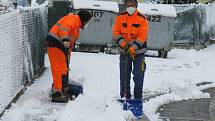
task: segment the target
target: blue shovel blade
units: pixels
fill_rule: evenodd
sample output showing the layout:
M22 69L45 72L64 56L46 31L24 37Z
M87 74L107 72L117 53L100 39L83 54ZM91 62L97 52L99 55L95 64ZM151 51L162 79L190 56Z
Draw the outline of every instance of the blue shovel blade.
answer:
M69 93L70 95L74 95L76 98L79 94L83 93L83 89L82 85L70 84L69 85Z
M125 111L130 110L132 112L136 119L138 119L142 118L143 112L143 100L141 99L120 99L117 101L123 104L123 110L127 110Z
M82 85L74 84L69 84L69 89L68 93L71 95L74 95L76 97L80 94L84 93L83 92L83 86ZM53 94L54 93L53 86L52 86L51 90L51 94Z

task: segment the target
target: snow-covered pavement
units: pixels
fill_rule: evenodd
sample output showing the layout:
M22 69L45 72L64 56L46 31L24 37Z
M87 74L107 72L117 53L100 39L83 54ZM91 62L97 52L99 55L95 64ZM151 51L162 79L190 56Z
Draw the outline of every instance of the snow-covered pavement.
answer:
M71 101L67 104L61 104L51 103L49 97L49 93L52 81L49 63L47 56L45 64L47 68L41 77L36 80L35 83L30 86L15 104L8 110L5 113L1 119L3 121L124 121L130 113L122 111L120 104L115 101L119 96L119 55L110 55L99 53L81 53L75 52L72 56L70 67L71 68L70 75L71 79L83 83L84 89L84 94L79 96L75 101ZM171 101L177 101L185 99L194 99L198 98L209 97L209 94L204 94L199 90L215 86L215 84L209 84L211 85L197 87L196 84L202 82L215 82L214 66L215 64L215 45L212 45L207 48L200 51L190 50L175 49L169 52L168 59L147 57L146 59L147 67L144 85L144 92L148 92L152 93L163 92L168 93L163 95L155 97L144 103L144 111L152 121L158 121L158 115L154 113L160 105L165 104Z

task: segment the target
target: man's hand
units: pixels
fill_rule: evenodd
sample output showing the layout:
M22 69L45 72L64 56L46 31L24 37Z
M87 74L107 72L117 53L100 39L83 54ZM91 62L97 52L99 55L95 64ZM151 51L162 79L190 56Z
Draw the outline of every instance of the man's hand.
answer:
M129 49L129 45L127 44L125 44L123 48L126 53Z
M128 52L130 56L134 59L135 55L135 49L132 47L130 47L127 52Z
M63 42L64 47L68 49L69 47L70 49L70 42Z
M62 41L64 46L66 49L70 48L71 45L68 39L63 39Z

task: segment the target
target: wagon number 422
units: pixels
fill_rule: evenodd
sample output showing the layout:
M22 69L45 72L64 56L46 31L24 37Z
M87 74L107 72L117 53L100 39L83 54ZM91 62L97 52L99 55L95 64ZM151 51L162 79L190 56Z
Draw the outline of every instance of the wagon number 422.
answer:
M148 21L155 22L161 22L161 16L159 15L155 16L157 15L148 15L147 18Z

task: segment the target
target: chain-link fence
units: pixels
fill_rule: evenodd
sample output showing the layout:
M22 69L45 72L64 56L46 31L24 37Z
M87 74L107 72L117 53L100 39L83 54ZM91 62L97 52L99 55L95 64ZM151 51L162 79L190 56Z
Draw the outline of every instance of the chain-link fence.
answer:
M195 25L194 27L194 22L195 14L194 16L195 9L194 11L193 7L187 6L175 6L177 11L177 15L174 27L174 41L172 42L177 43L189 43L193 42L193 34L192 30L193 32Z
M207 14L206 19L206 25L209 29L210 33L209 31L209 39L214 41L215 39L215 20L214 22L215 18L215 11L214 13L215 9L215 5L213 4L211 5L206 5L205 8Z
M26 48L25 52L29 52L26 54L28 61L26 68L26 72L28 72L28 76L30 79L33 78L37 71L38 72L44 65L44 47L45 49L44 41L46 37L48 31L47 28L47 18L48 12L47 14L48 7L43 5L40 6L45 6L32 9L31 8L27 9L26 8L22 10L21 11L22 15L23 37Z
M212 5L174 5L176 9L177 13L177 16L174 27L174 41L171 43L176 44L188 44L196 46L197 48L201 48L202 44L204 47L206 42L207 43L210 39L211 38L213 38L215 30L214 28L215 24L211 22L215 16L215 14L212 14L212 9L215 9L215 7Z
M24 55L23 55L21 46L22 44L22 31L21 16L20 16L18 11L17 11L9 13L0 16L0 64L1 62L0 69L0 112L2 112L7 104L8 104L20 89L22 80L23 80L23 69L24 65L22 59Z
M0 69L0 115L8 105L16 96L23 88L27 83L31 83L42 71L44 68L44 41L46 37L47 33L47 17L48 13L47 4L43 4L33 8L22 8L21 10L17 10L0 16L0 64L1 62Z
M18 6L24 6L22 7L30 6L31 2L31 0L18 0L16 1Z

